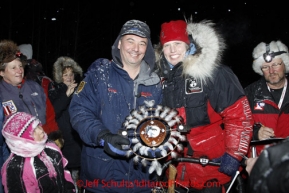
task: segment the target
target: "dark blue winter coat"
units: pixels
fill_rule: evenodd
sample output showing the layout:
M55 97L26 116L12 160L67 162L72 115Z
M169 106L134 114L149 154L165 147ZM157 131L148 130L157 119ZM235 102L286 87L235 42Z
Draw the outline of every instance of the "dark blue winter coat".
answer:
M99 132L109 129L111 133L117 134L120 129L123 128L123 124L126 118L130 114L133 109L139 109L139 106L143 106L145 101L155 100L155 105L161 104L162 92L160 78L153 71L155 63L155 57L153 48L150 39L148 42L148 46L137 77L133 80L125 70L123 70L118 44L121 37L119 34L112 48L112 54L113 60L103 59L98 59L91 65L86 74L84 79L79 85L77 90L73 96L69 110L72 126L79 134L84 144L82 149L80 183L86 189L93 192L116 192L121 193L136 192L145 192L149 193L154 186L151 184L144 184L155 179L155 173L149 174L147 169L150 167L143 168L140 163L135 166L132 159L122 157L114 158L105 153L102 146L98 146L97 139Z
M81 179L88 190L98 192L150 192L151 187L141 187L135 184L144 181L154 180L153 173L150 177L146 169L142 169L141 164L135 169L132 159L121 158L117 159L111 157L105 153L102 147L98 146L97 141L97 137L100 131L107 129L116 134L121 129L126 117L130 114L131 110L135 109L144 104L144 100L155 100L156 105L161 103L161 87L158 76L153 73L149 76L150 70L144 61L141 65L141 71L137 79L133 80L129 77L128 73L113 61L105 59L98 59L92 65L84 80L80 84L71 102L69 111L72 125L79 134L85 144L82 151L81 168ZM119 183L117 185L112 183Z

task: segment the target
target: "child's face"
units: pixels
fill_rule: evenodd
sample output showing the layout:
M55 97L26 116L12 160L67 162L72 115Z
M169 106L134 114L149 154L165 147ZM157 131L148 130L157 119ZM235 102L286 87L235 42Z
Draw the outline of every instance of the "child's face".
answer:
M37 141L42 141L44 139L45 135L45 133L43 129L39 124L35 129L33 135L34 140Z

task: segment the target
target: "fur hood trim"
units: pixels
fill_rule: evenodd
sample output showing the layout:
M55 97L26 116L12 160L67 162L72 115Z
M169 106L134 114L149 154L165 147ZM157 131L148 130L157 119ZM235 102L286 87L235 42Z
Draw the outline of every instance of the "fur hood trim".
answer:
M83 74L83 71L80 65L71 58L66 56L61 56L63 57L59 57L54 64L53 69L53 77L55 82L60 83L62 82L62 75L63 67L70 66L73 68L74 73L79 74L82 78Z
M221 59L223 52L226 47L224 40L218 32L214 28L214 23L208 20L204 20L199 23L194 23L191 21L188 22L187 27L188 34L192 36L192 43L194 43L196 48L196 52L192 55L190 55L184 59L183 64L183 75L187 76L191 76L197 79L201 80L205 83L212 78L215 67L216 69L220 65Z

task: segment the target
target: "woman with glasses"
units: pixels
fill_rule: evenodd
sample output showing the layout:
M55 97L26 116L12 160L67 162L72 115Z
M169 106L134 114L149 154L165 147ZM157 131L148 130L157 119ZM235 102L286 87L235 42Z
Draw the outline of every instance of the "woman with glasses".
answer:
M280 41L272 41L268 44L262 42L255 47L253 51L253 70L258 74L262 76L259 80L246 87L245 92L248 97L254 120L253 136L253 140L266 140L272 138L286 138L289 134L289 100L288 81L286 75L289 71L289 59L288 48ZM256 145L257 157L264 148L264 145Z

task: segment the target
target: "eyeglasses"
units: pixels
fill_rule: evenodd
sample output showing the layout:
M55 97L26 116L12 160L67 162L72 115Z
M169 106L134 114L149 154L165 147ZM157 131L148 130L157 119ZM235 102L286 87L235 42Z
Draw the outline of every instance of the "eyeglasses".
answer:
M271 66L267 65L269 66L262 66L261 69L263 71L268 71L270 67L273 69L273 70L277 70L283 62L279 62L281 63L273 63Z

